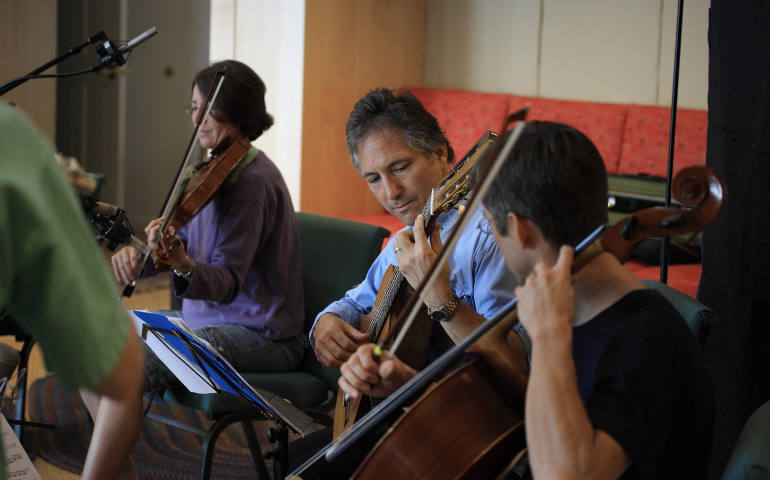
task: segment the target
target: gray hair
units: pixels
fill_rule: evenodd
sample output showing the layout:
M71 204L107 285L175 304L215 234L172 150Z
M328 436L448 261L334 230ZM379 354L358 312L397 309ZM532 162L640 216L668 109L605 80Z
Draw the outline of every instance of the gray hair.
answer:
M454 152L434 116L429 113L415 96L409 91L395 91L383 88L377 88L369 92L356 103L349 117L346 127L346 135L347 145L354 168L360 172L360 165L358 157L358 151L361 141L370 133L389 129L401 132L407 145L428 155L438 152L442 146L446 146L449 164L454 162Z

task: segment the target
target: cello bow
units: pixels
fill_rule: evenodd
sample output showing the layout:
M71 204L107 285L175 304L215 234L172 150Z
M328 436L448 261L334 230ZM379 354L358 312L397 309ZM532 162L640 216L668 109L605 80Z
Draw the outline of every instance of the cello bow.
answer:
M616 256L621 262L626 259L634 245L649 237L699 231L715 222L724 208L726 191L723 183L712 169L703 166L683 168L674 180L674 196L686 207L682 209L656 207L640 211L619 222L609 229L604 226L598 228L576 247L576 253L589 247L596 253L606 250ZM338 456L410 399L415 397L473 346L484 342L490 338L506 332L516 320L516 298L495 317L482 324L468 336L404 384L348 430L290 474L291 478L297 476L322 457L330 461ZM506 157L510 149L506 149L505 153L495 158L495 163ZM426 462L425 458L420 456L419 461ZM595 241L601 237L601 244ZM373 450L365 462L372 456ZM395 426L388 433L395 431Z

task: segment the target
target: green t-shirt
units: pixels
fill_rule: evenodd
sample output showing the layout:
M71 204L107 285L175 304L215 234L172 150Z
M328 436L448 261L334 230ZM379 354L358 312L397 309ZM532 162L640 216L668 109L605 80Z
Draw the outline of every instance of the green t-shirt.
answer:
M128 325L126 313L118 301L117 290L74 192L54 159L51 147L25 116L12 107L0 102L0 306L7 305L13 317L22 328L33 335L42 349L47 366L69 387L90 387L105 379L114 369L127 341ZM0 478L4 477L5 462L0 459Z

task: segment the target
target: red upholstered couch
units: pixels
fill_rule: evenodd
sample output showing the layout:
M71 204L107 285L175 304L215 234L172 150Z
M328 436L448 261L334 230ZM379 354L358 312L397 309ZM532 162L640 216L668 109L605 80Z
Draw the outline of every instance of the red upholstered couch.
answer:
M438 120L459 158L467 151L486 130L498 131L506 115L529 104L529 120L549 120L569 124L584 132L595 144L603 157L608 172L610 192L630 190L632 198L637 188L642 196L662 196L666 187L661 179L666 176L669 138L670 109L665 107L562 100L433 88L409 88ZM679 109L677 115L674 173L686 166L705 164L706 150L707 111ZM700 276L700 264L671 265L669 276L669 285L694 297ZM642 278L659 280L659 266L631 260L628 266ZM386 214L379 216L348 217L357 220L380 224L394 231L400 228L400 222ZM621 217L615 214L611 220Z

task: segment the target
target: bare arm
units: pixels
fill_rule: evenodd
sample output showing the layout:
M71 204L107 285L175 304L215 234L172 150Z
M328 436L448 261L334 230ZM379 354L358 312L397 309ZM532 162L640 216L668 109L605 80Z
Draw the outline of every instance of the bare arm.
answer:
M108 377L90 389L104 397L100 398L89 392L80 392L94 420L94 428L82 475L82 479L119 478L134 478L135 474L129 460L129 455L140 432L142 403L142 392L149 387L144 373L142 355L137 337L133 328L129 328L127 341L115 367Z
M575 305L570 272L573 254L571 247L563 247L553 269L540 262L524 285L515 290L519 299L519 315L524 325L533 337L533 354L526 398L527 440L531 465L536 478L589 478L606 479L617 478L628 468L630 461L622 447L609 435L593 427L578 392L576 371L572 355L572 326Z

